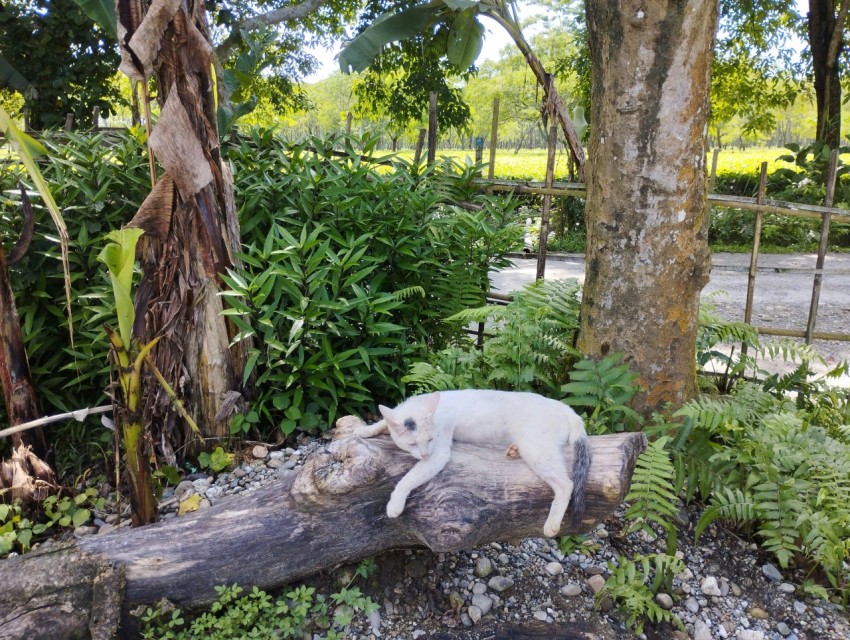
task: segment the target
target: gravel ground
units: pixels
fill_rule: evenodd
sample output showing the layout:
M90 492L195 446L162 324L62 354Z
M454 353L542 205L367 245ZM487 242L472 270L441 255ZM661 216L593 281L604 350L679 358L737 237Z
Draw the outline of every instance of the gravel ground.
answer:
M379 573L363 588L381 607L369 620L355 620L347 637L354 639L455 639L484 640L536 638L619 640L646 638L651 640L736 638L742 640L849 640L850 628L846 611L835 605L803 596L797 588L802 579L799 571L780 572L755 545L718 526L709 527L697 547L693 547L693 527L699 516L697 509L682 509L678 517L678 554L688 568L675 579L669 594L659 594L659 604L675 613L684 624L684 631L666 624L648 624L640 637L628 631L621 616L605 598L598 602L593 596L609 573L608 564L620 556L663 551L663 542L642 534L625 534L621 510L590 532L585 543L565 556L554 541L541 538L496 542L460 553L436 554L426 550L407 550L388 553L376 558ZM305 439L299 447L270 452L260 444L237 468L213 478L197 473L163 495L163 519L175 518L181 505L197 504L200 509L223 500L239 500L238 495L297 472L305 459L323 446L323 441ZM78 535L104 533L114 529L114 516L99 515L96 526L78 529ZM317 578L330 587L332 576Z

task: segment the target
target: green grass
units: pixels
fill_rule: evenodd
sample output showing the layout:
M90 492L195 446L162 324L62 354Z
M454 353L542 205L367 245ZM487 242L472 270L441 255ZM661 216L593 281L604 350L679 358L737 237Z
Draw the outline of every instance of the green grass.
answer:
M540 181L544 180L547 154L546 149L524 149L516 154L510 149L498 149L496 157L495 177L504 179L511 178ZM789 152L781 148L761 148L744 150L726 149L719 152L717 174L729 172L758 174L762 162L768 162L768 173L782 166L792 166L787 163L778 161L779 156ZM562 149L556 154L555 180L567 180L569 175L567 155ZM474 158L474 151L470 150L439 151L438 157L450 157L461 162L467 161L472 162ZM399 155L412 160L413 151L403 151ZM711 160L710 151L706 162L707 172L710 168ZM485 149L484 156L485 163L489 158L489 150Z

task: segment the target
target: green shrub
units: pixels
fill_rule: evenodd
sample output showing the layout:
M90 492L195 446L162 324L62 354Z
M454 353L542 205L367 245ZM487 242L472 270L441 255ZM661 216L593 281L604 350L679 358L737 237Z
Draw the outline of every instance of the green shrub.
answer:
M443 317L483 303L490 270L506 265L502 255L518 246L521 230L513 218L513 200L483 196L472 184L473 170L451 164L423 169L403 162L380 170L373 157L375 140L365 139L357 149L349 138L289 147L259 131L228 152L240 175L248 175L251 182L242 191L243 266L224 278L230 290L225 293L232 307L227 313L241 330L236 340L253 339L246 377L256 373L259 396L253 407L262 418L289 434L296 428L327 427L338 411L362 413L372 407L375 397L391 403L402 397L401 377L413 356L444 347L460 330L442 322Z

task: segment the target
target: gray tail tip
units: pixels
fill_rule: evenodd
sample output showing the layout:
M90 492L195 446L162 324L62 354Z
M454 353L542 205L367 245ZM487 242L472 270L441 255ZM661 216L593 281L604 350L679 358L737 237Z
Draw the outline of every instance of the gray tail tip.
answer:
M589 441L585 435L574 442L573 484L572 515L571 521L574 528L580 527L585 508L585 499L587 480L593 456Z

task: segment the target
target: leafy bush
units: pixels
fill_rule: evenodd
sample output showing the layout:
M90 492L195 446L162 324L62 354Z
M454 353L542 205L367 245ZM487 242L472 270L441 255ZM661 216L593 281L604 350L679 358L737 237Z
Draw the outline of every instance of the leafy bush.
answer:
M258 131L228 151L238 174L250 177L242 192L243 266L225 276L231 308L227 313L240 329L238 340L253 339L246 376L256 374L259 395L254 408L260 416L289 435L297 426L308 430L332 422L337 411L361 413L371 407L373 396L393 402L403 395L399 380L413 355L444 347L459 329L441 322L444 317L483 302L490 270L504 266L503 253L517 247L522 229L513 220L513 200L483 196L473 185L474 171L454 164L422 168L402 162L378 171L373 151L376 140L364 139L360 149L348 138L292 146Z

